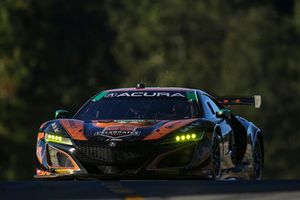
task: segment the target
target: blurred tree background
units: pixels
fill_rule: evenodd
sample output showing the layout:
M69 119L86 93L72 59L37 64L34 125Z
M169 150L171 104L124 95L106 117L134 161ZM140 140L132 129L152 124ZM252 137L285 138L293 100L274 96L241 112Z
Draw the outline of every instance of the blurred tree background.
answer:
M33 163L36 135L38 129L42 122L53 118L55 109L64 108L74 113L86 100L101 89L120 87L131 87L143 79L148 86L174 86L199 88L216 95L246 95L261 94L263 98L263 105L261 110L246 107L233 109L253 121L262 128L265 135L266 152L265 167L265 178L300 178L300 170L296 160L300 152L300 130L297 126L300 110L300 2L293 0L204 0L200 1L188 0L144 0L140 1L98 0L83 1L79 0L0 0L0 158L0 180L32 179L33 172Z

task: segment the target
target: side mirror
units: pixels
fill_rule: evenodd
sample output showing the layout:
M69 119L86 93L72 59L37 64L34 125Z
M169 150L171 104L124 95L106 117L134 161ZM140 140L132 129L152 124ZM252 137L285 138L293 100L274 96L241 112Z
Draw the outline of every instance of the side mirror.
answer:
M231 110L227 109L220 109L220 110L216 112L216 117L218 118L227 119L231 119Z
M69 111L63 110L57 110L55 113L55 119L64 118L68 118L69 116Z

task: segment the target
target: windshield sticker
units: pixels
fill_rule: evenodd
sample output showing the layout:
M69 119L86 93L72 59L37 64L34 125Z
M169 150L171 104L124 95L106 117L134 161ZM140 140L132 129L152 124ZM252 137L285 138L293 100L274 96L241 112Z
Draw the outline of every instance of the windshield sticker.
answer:
M104 98L110 98L127 97L175 97L186 98L186 97L183 93L169 92L123 92L121 93L109 93L104 96Z
M102 92L100 93L95 97L94 98L92 101L97 101L101 99L106 95L107 95L107 92Z
M186 92L187 97L189 101L194 101L198 102L198 100L196 92L192 91L188 91L190 92Z

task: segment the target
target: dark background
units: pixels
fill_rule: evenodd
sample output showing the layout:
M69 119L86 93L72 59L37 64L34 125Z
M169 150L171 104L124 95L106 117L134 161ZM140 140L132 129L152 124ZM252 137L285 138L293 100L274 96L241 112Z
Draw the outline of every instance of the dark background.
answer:
M292 0L203 0L199 1L185 0L88 0L0 0L0 180L31 179L33 174L33 160L37 131L42 122L53 118L55 109L65 108L73 113L87 100L98 91L109 88L134 86L143 79L148 86L169 86L192 87L205 90L214 95L246 95L261 94L263 99L262 108L258 110L251 107L234 108L235 113L241 114L254 122L264 131L266 151L265 178L274 179L285 179L300 178L299 158L300 150L300 131L298 122L300 118L300 2Z

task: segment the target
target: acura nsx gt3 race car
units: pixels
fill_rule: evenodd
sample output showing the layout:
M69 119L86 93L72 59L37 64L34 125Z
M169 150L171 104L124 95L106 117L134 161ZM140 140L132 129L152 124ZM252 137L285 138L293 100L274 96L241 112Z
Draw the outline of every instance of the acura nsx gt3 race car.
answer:
M162 177L190 177L218 179L251 179L258 180L262 178L262 174L264 155L264 147L262 131L251 122L239 116L234 115L227 105L254 105L259 108L261 101L260 95L248 97L215 98L199 89L175 88L147 88L140 85L136 88L113 89L100 92L83 105L73 117L68 117L68 112L64 110L56 110L55 119L44 123L40 128L37 136L36 155L36 171L35 178L68 178L75 179L91 177L97 178L124 177Z

